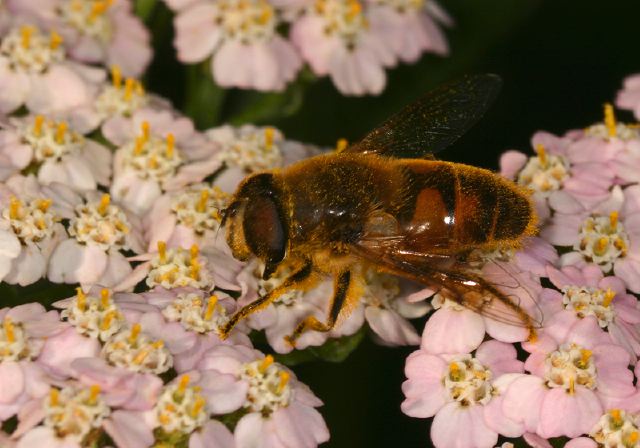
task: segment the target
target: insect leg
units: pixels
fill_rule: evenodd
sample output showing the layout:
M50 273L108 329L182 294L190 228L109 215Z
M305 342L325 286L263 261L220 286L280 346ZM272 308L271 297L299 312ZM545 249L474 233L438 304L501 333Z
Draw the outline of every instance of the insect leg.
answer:
M290 289L298 287L311 278L313 271L311 262L307 261L302 267L291 275L279 286L260 298L238 310L230 319L224 327L220 329L219 335L222 340L226 339L237 323L251 314L264 308L285 292Z
M321 322L313 316L308 316L301 322L297 326L292 335L284 337L286 341L293 346L302 333L309 329L322 332L328 332L333 328L345 304L351 282L351 271L348 270L341 273L335 278L334 287L334 294L331 303L329 312L326 323Z

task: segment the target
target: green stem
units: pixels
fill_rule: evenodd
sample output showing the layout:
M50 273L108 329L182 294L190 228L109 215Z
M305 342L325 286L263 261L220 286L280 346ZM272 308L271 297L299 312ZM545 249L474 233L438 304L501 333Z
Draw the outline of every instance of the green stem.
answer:
M226 94L225 90L216 85L212 79L209 72L209 60L200 64L187 67L187 71L185 91L185 100L183 109L187 115L191 117L199 129L204 129L213 126L217 124L220 116Z

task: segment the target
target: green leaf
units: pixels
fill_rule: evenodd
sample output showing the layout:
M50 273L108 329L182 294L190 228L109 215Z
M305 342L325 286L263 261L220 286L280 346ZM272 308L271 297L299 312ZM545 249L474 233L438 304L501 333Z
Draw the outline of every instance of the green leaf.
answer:
M135 0L134 5L134 10L135 14L139 16L144 22L148 22L148 21L155 9L158 0Z
M270 124L278 120L295 114L302 106L307 87L317 78L307 70L303 70L296 80L288 85L285 91L280 93L265 93L253 91L238 91L234 97L234 109L229 112L230 118L227 120L234 125L240 125L249 123L254 124Z
M221 109L224 103L226 94L225 90L216 85L212 79L209 72L209 62L208 60L200 64L187 67L187 73L185 89L185 100L183 109L186 114L193 119L196 125L200 129L204 129L212 126L218 123Z
M75 295L75 287L78 285L60 284L53 283L45 279L42 279L37 282L23 287L16 285L11 285L4 282L0 283L0 308L7 306L11 307L27 303L38 302L48 307L54 302Z
M336 363L344 361L359 345L363 339L366 332L366 326L364 326L353 335L330 339L321 346L308 348L303 350L295 350L287 354L274 354L274 360L288 366L294 366L305 362L318 360Z

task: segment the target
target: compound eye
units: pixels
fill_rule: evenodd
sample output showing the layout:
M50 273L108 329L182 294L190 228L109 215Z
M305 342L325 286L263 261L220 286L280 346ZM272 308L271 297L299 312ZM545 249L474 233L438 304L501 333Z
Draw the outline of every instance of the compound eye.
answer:
M246 242L254 254L263 260L269 266L274 266L284 259L287 242L287 236L285 222L278 206L272 198L268 196L258 196L249 200L245 210L243 222L243 228Z

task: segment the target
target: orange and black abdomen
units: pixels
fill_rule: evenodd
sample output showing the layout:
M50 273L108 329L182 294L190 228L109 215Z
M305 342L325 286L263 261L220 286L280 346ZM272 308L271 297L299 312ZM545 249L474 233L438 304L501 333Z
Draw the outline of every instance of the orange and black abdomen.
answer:
M406 200L400 215L401 224L407 234L411 235L409 243L414 245L414 249L452 251L498 243L514 243L533 229L535 217L531 203L526 193L511 182L487 170L454 163L424 160L402 160L409 187L409 195L414 201Z

